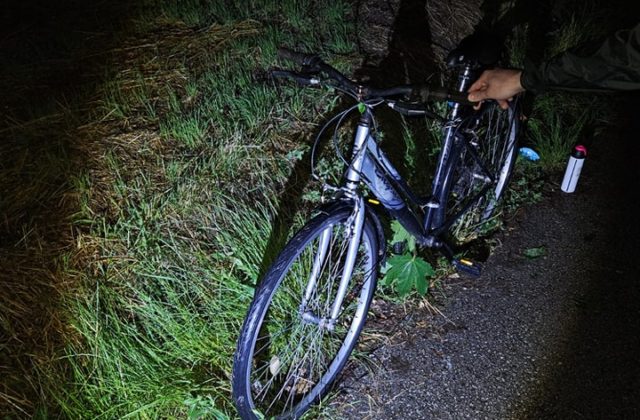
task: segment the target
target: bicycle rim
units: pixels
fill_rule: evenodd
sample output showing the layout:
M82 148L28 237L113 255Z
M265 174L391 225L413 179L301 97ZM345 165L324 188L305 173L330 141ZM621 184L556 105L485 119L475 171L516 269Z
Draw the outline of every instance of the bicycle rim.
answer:
M377 266L377 244L374 230L369 223L365 222L352 277L335 326L331 329L322 323L329 315L344 265L350 231L350 212L345 210L332 215L317 218L299 232L290 242L267 273L248 316L240 338L237 359L234 369L234 391L241 415L250 418L257 411L266 418L297 418L325 393L346 362L355 344L364 323L369 304L374 292ZM309 288L309 282L316 284Z
M517 139L519 120L519 107L516 99L512 102L507 110L503 110L495 103L485 105L484 109L463 128L463 135L471 140L465 143L459 142L455 154L456 158L450 169L449 186L444 190L441 202L446 203L446 219L450 224L449 233L459 243L467 242L485 234L498 225L496 217L499 204L508 184L517 156Z

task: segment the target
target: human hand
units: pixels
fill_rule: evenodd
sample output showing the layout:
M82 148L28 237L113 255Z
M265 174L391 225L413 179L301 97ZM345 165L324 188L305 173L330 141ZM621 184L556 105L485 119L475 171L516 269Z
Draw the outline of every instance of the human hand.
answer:
M522 72L521 70L507 69L496 68L498 69L485 70L481 75L471 86L468 91L468 100L472 102L479 102L488 99L493 99L497 101L501 108L507 109L509 101L516 95L525 90L520 83L520 79Z

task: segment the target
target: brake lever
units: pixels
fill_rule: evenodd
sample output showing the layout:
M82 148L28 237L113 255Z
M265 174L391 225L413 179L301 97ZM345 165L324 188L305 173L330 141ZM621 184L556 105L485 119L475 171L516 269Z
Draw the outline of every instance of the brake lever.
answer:
M398 101L388 101L387 104L388 107L403 115L410 117L423 116L443 123L446 119L442 117L434 112L429 110L423 106L409 104Z

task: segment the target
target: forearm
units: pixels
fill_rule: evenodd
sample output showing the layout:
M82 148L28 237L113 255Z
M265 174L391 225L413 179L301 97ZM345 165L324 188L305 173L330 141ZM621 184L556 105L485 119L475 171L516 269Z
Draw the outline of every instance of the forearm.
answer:
M593 54L586 56L580 56L569 52L564 53L541 65L537 66L527 63L520 80L523 87L528 90L535 92L539 92L549 89L600 90L631 90L640 89L640 24L630 30L621 31L606 40Z

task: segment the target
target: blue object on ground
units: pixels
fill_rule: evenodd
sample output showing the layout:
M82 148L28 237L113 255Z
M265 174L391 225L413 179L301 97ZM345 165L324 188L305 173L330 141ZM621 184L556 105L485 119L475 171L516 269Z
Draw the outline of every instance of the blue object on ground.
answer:
M527 147L521 147L519 150L519 154L524 158L530 161L536 161L540 159L540 157L538 153L532 149Z

